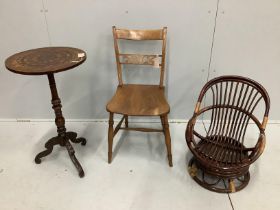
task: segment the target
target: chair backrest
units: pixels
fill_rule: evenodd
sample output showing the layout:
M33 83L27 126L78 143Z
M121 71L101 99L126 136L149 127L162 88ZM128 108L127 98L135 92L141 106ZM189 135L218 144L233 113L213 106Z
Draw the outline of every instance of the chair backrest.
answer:
M148 65L153 66L160 69L160 78L159 87L163 87L164 74L165 68L166 41L167 28L165 26L163 29L153 30L134 30L122 29L118 29L113 25L113 30L114 44L116 59L119 85L123 85L122 72L122 65L132 64L133 65ZM119 39L126 40L142 41L145 40L158 40L162 41L162 45L161 54L157 55L153 54L151 55L135 54L123 54L119 52L119 46L118 41Z
M244 143L244 138L248 124L250 119L254 121L262 132L264 132L267 123L270 106L270 100L267 91L257 82L248 78L237 76L222 76L210 80L203 88L201 92L196 106L195 113L200 113L211 110L211 121L207 132L207 136L221 136L230 138L238 141ZM255 109L262 100L265 105L263 119L259 121L257 117L253 113ZM206 106L201 109L199 108L203 105L202 101L206 98L206 95L211 98L211 104Z

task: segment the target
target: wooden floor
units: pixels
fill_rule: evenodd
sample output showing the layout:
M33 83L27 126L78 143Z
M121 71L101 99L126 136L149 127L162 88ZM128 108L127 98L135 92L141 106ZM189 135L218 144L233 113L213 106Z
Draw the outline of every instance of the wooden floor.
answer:
M66 125L69 131L75 131L89 140L85 148L80 145L74 145L77 157L83 166L86 174L84 178L80 179L66 152L63 148L55 148L51 155L43 159L42 165L36 165L33 160L36 154L41 151L46 140L54 135L56 131L53 122L0 122L0 210L18 209L23 210L52 210L56 209L65 210L89 209L98 210L159 210L212 209L229 210L233 208L237 210L279 209L280 203L279 195L280 191L280 171L279 167L280 159L280 144L279 140L280 132L280 124L269 124L267 128L267 146L264 153L251 169L251 179L248 186L240 192L233 194L220 194L208 191L196 184L188 175L186 162L192 157L184 140L185 123L170 123L173 150L173 168L168 167L163 134L120 131L115 138L112 164L107 164L107 122L67 122ZM249 128L249 136L256 135L253 129ZM153 123L153 127L159 127L160 123Z

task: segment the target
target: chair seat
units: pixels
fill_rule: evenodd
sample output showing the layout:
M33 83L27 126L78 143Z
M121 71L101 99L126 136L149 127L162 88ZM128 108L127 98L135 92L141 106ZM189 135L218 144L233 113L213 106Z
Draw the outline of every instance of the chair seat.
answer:
M245 147L240 143L234 139L226 137L214 136L210 136L200 141L196 147L195 151L196 150L200 157L198 158L206 160L209 164L210 165L229 167L230 168L231 166L235 167L240 163L245 160L248 159L248 153Z
M169 113L170 109L169 105L165 97L164 88L161 88L157 85L147 85L129 84L118 86L118 87L114 96L109 102L106 107L107 111L110 112L115 113L132 116L158 116L163 115Z

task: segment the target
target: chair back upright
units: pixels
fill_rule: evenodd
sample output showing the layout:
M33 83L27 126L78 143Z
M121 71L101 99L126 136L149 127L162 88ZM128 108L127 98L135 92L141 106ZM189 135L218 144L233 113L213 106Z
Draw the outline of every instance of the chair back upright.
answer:
M166 43L166 39L167 29L165 26L163 29L153 30L138 30L118 29L113 25L113 30L114 44L116 60L117 65L118 81L120 86L123 85L122 70L122 65L147 65L155 67L160 69L160 77L159 86L163 88L165 65ZM162 41L162 45L161 54L158 55L154 54L145 55L147 54L126 54L120 53L118 40L131 40L135 41L156 40Z

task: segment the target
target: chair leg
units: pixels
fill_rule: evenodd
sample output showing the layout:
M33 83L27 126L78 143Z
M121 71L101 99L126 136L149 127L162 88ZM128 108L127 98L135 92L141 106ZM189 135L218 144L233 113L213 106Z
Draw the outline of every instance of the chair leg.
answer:
M233 179L230 179L228 180L229 184L229 189L231 192L232 193L236 192L235 184L234 183Z
M128 128L128 115L125 115L125 127Z
M114 123L113 116L115 114L110 112L109 117L109 121L108 136L108 163L111 163L112 159L112 154L113 138L113 134L114 136L113 131L114 133L113 127Z
M169 166L172 167L173 165L172 160L171 145L171 141L169 128L168 119L167 115L163 116L161 116L161 119L163 126L164 133L165 137L165 141L167 150L167 154L169 163Z
M162 116L160 116L161 122L163 128L164 130L164 117Z

